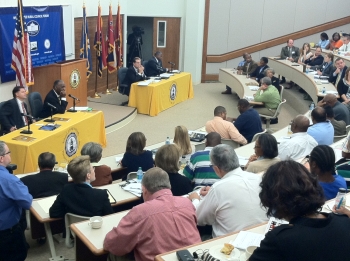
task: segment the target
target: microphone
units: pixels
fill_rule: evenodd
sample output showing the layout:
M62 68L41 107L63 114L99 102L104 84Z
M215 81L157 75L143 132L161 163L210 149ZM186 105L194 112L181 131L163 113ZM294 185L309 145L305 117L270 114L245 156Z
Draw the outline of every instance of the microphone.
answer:
M168 61L168 63L174 66L176 64L170 61Z
M21 116L27 117L31 119L35 119L35 117L33 117L33 116L22 113L21 112Z
M58 109L53 105L48 102L47 101L47 105L56 110Z
M74 96L70 94L68 94L68 96L78 101L81 101L79 99Z

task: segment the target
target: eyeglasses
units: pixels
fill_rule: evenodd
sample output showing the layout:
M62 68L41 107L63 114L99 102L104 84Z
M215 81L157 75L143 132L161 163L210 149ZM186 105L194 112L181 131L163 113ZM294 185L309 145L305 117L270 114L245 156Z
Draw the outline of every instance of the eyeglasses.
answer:
M11 151L6 152L5 154L1 155L0 156L4 156L11 153Z

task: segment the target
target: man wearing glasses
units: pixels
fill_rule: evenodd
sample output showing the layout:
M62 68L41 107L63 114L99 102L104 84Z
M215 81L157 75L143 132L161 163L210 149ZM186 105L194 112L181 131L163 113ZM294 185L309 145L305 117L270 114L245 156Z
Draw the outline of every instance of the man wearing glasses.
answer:
M28 189L18 178L9 173L6 167L11 161L10 151L7 145L2 141L0 141L0 197L1 201L0 208L0 260L25 260L27 255L27 245L24 233L24 229L21 225L20 220L23 209L29 209L32 203L32 196L29 194Z

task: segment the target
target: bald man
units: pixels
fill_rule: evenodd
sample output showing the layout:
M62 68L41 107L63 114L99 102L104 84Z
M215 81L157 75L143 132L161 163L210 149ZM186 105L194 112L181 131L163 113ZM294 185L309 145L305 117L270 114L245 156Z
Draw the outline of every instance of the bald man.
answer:
M282 160L297 160L303 158L311 153L314 147L318 145L317 141L311 136L307 132L309 125L309 120L306 116L302 115L297 115L292 122L291 129L293 133L289 139L284 139L278 146L278 150L279 154L278 157Z
M338 121L344 121L348 126L350 123L350 113L346 105L345 105L337 100L336 96L332 94L327 94L323 99L318 102L317 106L319 106L323 107L327 105L331 107L332 107L334 114L334 119Z
M311 116L313 124L313 125L308 128L307 133L310 135L317 141L318 145L330 145L333 143L334 135L334 129L331 123L327 120L326 116L326 112L324 108L322 107L317 107L312 111Z

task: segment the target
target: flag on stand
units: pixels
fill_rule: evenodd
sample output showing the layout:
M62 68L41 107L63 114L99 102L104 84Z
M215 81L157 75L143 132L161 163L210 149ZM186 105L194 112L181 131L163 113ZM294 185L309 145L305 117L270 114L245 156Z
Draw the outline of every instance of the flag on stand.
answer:
M92 74L92 61L90 45L89 41L88 30L88 26L86 16L86 8L84 4L83 9L83 17L82 32L80 50L80 58L86 58L87 78Z
M110 4L109 9L108 25L106 38L107 52L107 68L109 73L116 71L116 57L115 44L114 35L113 20L112 11L112 7Z
M18 0L18 12L16 18L16 24L14 32L14 37L12 53L12 61L11 65L12 69L16 71L16 85L25 87L27 91L29 86L34 84L34 79L32 69L32 63L29 37L23 13L23 8L22 1Z
M102 27L101 8L100 4L98 7L98 14L96 30L95 35L94 47L96 51L98 76L102 78L102 70L106 68L106 48L105 41L103 37Z
M117 67L118 69L123 66L123 52L122 43L123 45L122 36L122 27L120 11L120 6L118 3L118 8L116 22L116 28L115 32L116 36L115 42L116 42L116 51L117 63L116 61Z

